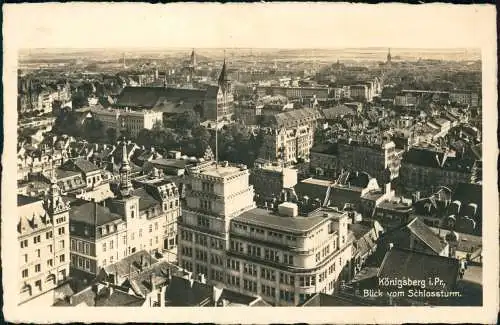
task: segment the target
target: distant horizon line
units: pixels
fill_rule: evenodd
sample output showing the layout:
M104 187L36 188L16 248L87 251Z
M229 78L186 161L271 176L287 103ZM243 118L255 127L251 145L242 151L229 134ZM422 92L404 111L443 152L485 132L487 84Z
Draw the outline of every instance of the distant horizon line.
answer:
M182 50L195 50L199 49L212 50L225 50L229 49L238 50L315 50L386 50L390 49L393 50L420 50L443 51L455 51L459 50L472 51L476 51L480 52L482 48L456 47L402 47L380 46L354 47L233 47L208 47L200 46L196 47L182 46L162 47L152 46L136 46L138 47L130 46L113 46L109 47L45 47L23 48L17 49L20 51L45 50L123 50Z

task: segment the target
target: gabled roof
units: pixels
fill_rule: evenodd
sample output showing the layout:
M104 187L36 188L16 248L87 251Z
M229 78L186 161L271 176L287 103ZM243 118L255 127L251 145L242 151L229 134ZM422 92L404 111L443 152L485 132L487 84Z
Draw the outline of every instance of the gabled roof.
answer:
M440 237L435 234L425 223L418 218L415 218L409 222L405 227L410 230L410 232L422 241L426 245L436 253L440 254L443 250L446 247L447 243L442 241Z
M459 260L452 258L435 255L431 255L409 250L401 249L395 247L387 251L378 273L378 278L401 279L406 278L424 280L431 278L439 277L444 283L444 288L442 283L437 284L426 283L426 290L452 290L456 283L459 270Z

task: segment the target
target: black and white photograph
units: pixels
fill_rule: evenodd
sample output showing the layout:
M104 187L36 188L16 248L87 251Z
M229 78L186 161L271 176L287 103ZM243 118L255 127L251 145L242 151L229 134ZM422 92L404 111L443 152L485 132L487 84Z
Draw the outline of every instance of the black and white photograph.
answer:
M171 321L178 310L205 310L205 322L214 322L215 314L233 313L232 322L244 323L266 313L272 322L284 323L289 309L297 318L289 322L300 323L313 310L337 311L350 306L350 319L322 314L321 324L361 320L363 316L379 323L400 307L428 307L416 318L441 308L477 307L483 318L495 321L498 308L498 199L494 131L496 127L496 60L487 36L495 35L495 7L417 6L366 6L315 4L234 5L54 4L10 6L4 12L6 39L15 49L3 58L13 63L4 70L5 97L3 175L2 218L2 269L10 268L3 278L4 294L17 312L12 320L34 321L27 312L37 310L52 321L103 321L96 312L64 307L109 307L117 317L135 310L134 321L158 311ZM416 30L412 25L433 15L442 18ZM256 311L250 308L211 310L199 307L264 307ZM368 310L380 310L370 318ZM54 319L59 312L67 318Z

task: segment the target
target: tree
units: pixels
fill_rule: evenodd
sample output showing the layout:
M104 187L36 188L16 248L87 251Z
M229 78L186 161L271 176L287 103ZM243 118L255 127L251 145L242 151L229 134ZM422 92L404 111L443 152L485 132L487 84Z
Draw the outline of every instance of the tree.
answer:
M111 143L115 143L117 140L117 135L118 137L117 130L114 128L108 128L106 131L108 137L108 141Z
M192 129L200 125L200 118L199 114L192 110L188 110L174 117L173 121L173 125L176 130L179 130Z
M106 141L107 136L106 131L105 124L104 126L103 122L97 119L90 119L84 126L84 137L89 140L87 141L94 142L101 142Z

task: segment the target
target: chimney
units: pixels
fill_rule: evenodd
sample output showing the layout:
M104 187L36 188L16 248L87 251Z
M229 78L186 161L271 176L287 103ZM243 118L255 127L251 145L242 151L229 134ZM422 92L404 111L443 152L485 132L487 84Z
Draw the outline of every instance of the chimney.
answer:
M214 286L213 289L213 296L212 296L215 306L217 306L217 303L221 296L224 289L222 288L224 287Z
M151 273L150 278L151 287L151 291L154 292L156 291L156 285L154 279L155 281L155 278L154 273Z
M204 274L199 274L199 282L203 284L206 284L206 278Z

